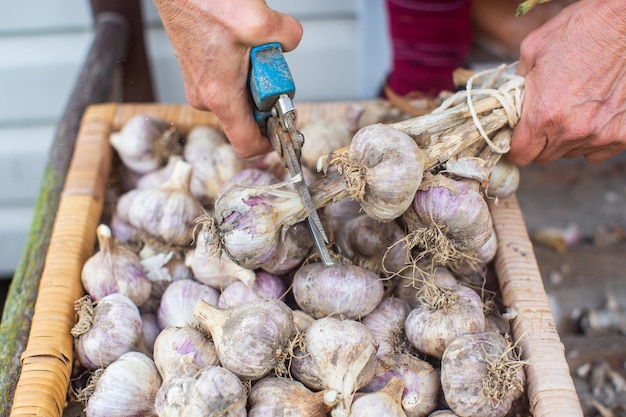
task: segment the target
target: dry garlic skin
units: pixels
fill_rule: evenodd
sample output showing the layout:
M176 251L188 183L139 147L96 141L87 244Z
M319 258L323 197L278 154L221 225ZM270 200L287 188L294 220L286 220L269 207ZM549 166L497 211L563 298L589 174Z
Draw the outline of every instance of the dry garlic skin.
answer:
M437 290L438 302L434 299L418 304L408 315L405 324L405 333L411 345L421 352L440 359L446 346L462 334L483 332L485 327L485 320L482 301L475 291L463 285L459 285L453 288L441 288Z
M337 397L336 390L312 392L301 383L291 378L273 377L266 377L254 384L251 390L248 400L248 417L296 416L317 417L326 417L329 409L336 404Z
M97 229L97 234L99 250L86 261L81 272L81 281L86 291L95 302L112 293L120 293L128 297L138 306L144 303L150 296L152 284L142 266L140 258L129 249L116 243L112 236L110 228L102 223Z
M209 366L190 376L177 376L165 381L159 389L155 401L155 408L159 417L246 417L246 392L240 380L231 372L220 366Z
M475 334L463 335L454 340L446 349L442 358L441 367L441 379L444 396L450 408L460 417L482 416L487 417L502 417L506 416L514 401L523 394L526 380L523 364L519 359L515 350L507 339L498 332L491 331Z
M205 330L210 333L214 342L221 365L241 378L253 380L262 378L282 363L288 356L290 343L296 332L292 310L284 303L278 300L270 299L266 300L254 300L241 305L226 309L220 309L202 301L195 308L194 315Z
M483 196L469 183L448 178L441 174L438 174L424 181L415 195L413 206L419 223L426 229L439 230L457 250L465 252L477 251L489 240L493 230L492 218L487 204Z
M137 352L128 352L107 367L98 380L93 394L89 397L85 411L87 417L139 416L146 417L156 417L155 398L162 381L153 362L147 355Z
M76 337L74 342L76 355L81 364L90 369L95 369L107 366L127 352L139 349L143 342L142 335L143 322L138 307L127 297L118 293L113 293L100 300L94 308L90 327Z
M350 145L350 157L355 165L361 167L359 174L360 180L364 185L363 199L358 199L365 213L371 217L381 221L389 221L399 217L411 205L414 195L422 180L424 165L424 154L412 138L405 133L387 125L375 124L361 129L355 134Z
M302 310L317 319L331 315L349 319L361 318L371 312L381 302L384 292L382 281L375 273L354 265L338 264L328 267L319 261L302 266L296 273L293 279L293 294L298 305Z

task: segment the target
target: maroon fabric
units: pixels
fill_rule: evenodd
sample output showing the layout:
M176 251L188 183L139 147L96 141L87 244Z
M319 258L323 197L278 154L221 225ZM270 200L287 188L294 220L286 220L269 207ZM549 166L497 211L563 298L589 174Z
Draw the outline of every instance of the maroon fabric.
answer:
M452 73L455 69L462 65L470 49L471 37L471 0L386 0L389 28L393 54L392 68L387 81L389 86L396 94L404 95L415 90L435 97L441 90L450 90L454 89Z

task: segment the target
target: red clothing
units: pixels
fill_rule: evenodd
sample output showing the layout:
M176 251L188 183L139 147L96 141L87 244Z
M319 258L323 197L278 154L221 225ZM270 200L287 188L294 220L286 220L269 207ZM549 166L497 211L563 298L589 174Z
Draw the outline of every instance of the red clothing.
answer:
M454 90L452 72L462 65L469 52L471 43L471 0L387 0L388 21L393 54L392 68L387 81L390 88L399 96L414 91L436 96L441 90Z

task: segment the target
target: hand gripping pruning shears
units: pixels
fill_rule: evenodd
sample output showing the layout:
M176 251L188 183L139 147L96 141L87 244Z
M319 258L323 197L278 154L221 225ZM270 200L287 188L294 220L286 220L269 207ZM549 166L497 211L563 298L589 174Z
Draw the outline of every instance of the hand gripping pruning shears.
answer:
M271 142L274 149L282 159L292 176L299 178L295 184L308 215L307 220L318 253L323 263L327 266L332 266L333 262L327 247L328 239L323 226L313 202L310 192L303 176L301 162L301 152L305 138L295 125L295 110L292 100L295 94L295 84L279 43L268 43L252 48L250 55L250 66L249 85L253 100L255 104L254 116L258 124L266 133Z

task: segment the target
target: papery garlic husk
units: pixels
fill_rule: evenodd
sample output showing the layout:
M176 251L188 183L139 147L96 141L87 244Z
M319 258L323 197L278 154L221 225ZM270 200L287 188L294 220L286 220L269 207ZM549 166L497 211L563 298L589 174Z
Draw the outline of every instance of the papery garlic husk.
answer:
M305 343L301 349L297 349L292 359L291 370L292 375L310 389L317 390L335 390L338 394L338 402L331 412L332 417L345 417L349 415L352 401L355 392L367 384L373 378L376 365L376 353L377 347L375 339L367 327L358 321L337 319L332 317L326 317L317 320L310 325L305 334Z
M208 223L203 224L202 228L196 239L194 250L186 256L185 264L190 267L196 280L217 289L224 289L232 283L238 280L244 283L248 286L252 286L256 277L255 272L251 269L240 266L232 260L228 254L223 251L219 242L220 237L216 228L214 227L212 218L209 218Z
M315 170L320 156L327 154L339 148L350 145L352 134L346 122L322 117L313 118L303 125L300 129L305 139L302 149L301 161L304 166L309 168Z
M367 417L374 416L397 417L404 417L406 416L401 405L401 398L404 384L401 378L391 377L384 387L377 391L369 393L358 393L354 399L349 416L354 417Z
M186 266L183 256L173 251L164 252L156 250L146 244L139 252L140 259L141 264L152 284L152 289L151 296L160 300L165 290L172 282L184 279L193 279L193 274L191 269Z
M375 375L367 385L360 390L364 392L374 392L383 388L392 378L400 378L404 384L404 388L401 394L401 405L407 417L424 417L438 407L441 388L439 372L430 363L406 353L395 353L390 355L380 356L378 360Z
M264 377L271 371L282 366L284 361L290 355L290 345L296 333L292 310L282 301L271 299L267 300L254 300L242 305L226 309L220 309L202 301L197 305L194 314L203 329L210 333L215 344L220 362L225 367L241 378L255 380Z
M229 143L215 147L212 151L195 155L191 162L193 169L193 174L191 179L190 188L193 195L205 205L209 205L215 201L224 183L240 171L245 168L245 162L237 156L233 148Z
M259 266L261 269L267 272L278 275L282 275L292 271L297 267L310 255L314 245L314 242L308 228L307 222L299 222L285 229L275 248L273 255L268 261Z
M316 392L312 392L301 383L295 380L279 377L265 377L253 385L248 400L248 417L276 417L280 416L301 417L326 417L329 410L337 403L337 392L333 390L324 390Z
M137 416L148 417L157 416L155 408L155 398L162 381L152 360L147 355L137 352L128 352L109 365L102 373L96 383L95 388L88 400L85 411L87 417Z
M113 132L110 136L110 143L117 152L125 166L138 173L144 174L158 169L170 155L176 154L182 151L177 131L163 120L156 117L145 115L136 115L127 121L119 132Z
M408 238L410 243L409 247L415 247L420 253L420 257L427 256L432 257L434 265L446 265L455 262L464 257L469 258L488 241L493 231L492 220L488 205L478 190L469 181L458 181L448 178L440 173L428 179L426 178L415 195L413 206L416 216L413 220L417 221Z
M409 262L408 251L402 240L406 235L400 226L394 222L382 223L364 214L362 214L348 221L336 234L336 242L340 249L342 254L356 264L378 274L382 271L386 273L400 272Z
M164 381L156 396L155 407L159 417L190 417L194 416L211 417L246 417L246 391L241 381L231 372L221 366L209 366L192 375L177 376Z
M77 357L80 363L87 368L94 369L106 367L126 352L143 349L142 329L143 323L138 307L127 297L118 293L113 293L99 300L92 309L89 299L82 300L83 310L78 309L79 321L72 329L72 333L75 337L74 345ZM80 308L81 301L76 304Z
M422 180L424 165L424 154L412 138L405 133L383 124L375 124L361 129L355 134L350 144L350 150L338 159L336 166L346 182L351 197L359 202L366 214L375 219L383 222L392 220L401 216L404 211L411 206L414 195Z
M244 283L240 281L235 282L223 289L218 301L218 307L223 308L227 308L241 305L254 300L271 299L283 299L287 292L287 289L280 276L260 271L256 273L256 278L253 285L249 287Z
M155 239L165 245L189 245L192 241L192 233L195 221L202 213L202 207L189 190L189 185L192 169L190 164L180 160L176 165L170 179L159 187L141 190L135 189L123 194L118 201L115 213L124 221L131 225L147 238Z
M376 274L358 266L338 263L331 266L327 266L320 262L313 262L302 266L293 276L292 291L297 305L305 312L317 319L331 315L347 319L358 319L368 314L378 306L384 296L384 288L381 278Z
M473 290L460 284L452 288L436 285L432 283L425 282L421 290L419 297L420 304L410 312L405 323L405 333L411 345L421 352L440 359L446 346L459 336L464 334L484 332L485 320L482 301L479 295Z
M518 353L510 341L497 332L485 332L483 333L463 335L455 339L446 349L442 358L441 367L441 377L443 393L450 408L460 417L478 416L493 417L504 417L511 408L513 402L523 394L525 388L526 378L523 366L524 362L519 359Z
M87 293L96 301L112 293L120 293L128 297L137 305L143 304L150 295L152 285L141 265L139 257L131 250L116 243L112 237L110 228L104 224L100 224L96 231L98 239L99 250L86 261L81 271L81 281Z
M157 314L158 322L161 329L172 326L179 326L179 327L198 324L193 313L198 301L203 300L212 305L217 305L219 298L219 292L214 288L190 279L183 279L170 284L163 294Z
M393 297L387 297L381 301L379 305L370 313L365 316L361 321L373 333L378 345L377 356L387 355L404 349L408 343L404 334L404 327L407 316L411 310L410 305L405 301L399 298Z
M488 197L505 198L515 193L519 187L520 179L520 175L519 168L510 162L506 157L501 157L492 169L490 174L488 186L485 192Z
M265 187L245 187L237 186L220 195L215 203L214 212L215 222L220 234L223 247L233 261L245 268L256 269L271 261L275 255L283 230L291 225L304 219L300 219L289 224L284 222L304 211L304 206L296 191L288 189L291 184L285 182Z
M189 376L193 375L204 367L217 365L219 362L214 343L199 331L191 327L177 327L174 326L163 329L156 339L154 346L154 362L161 376L164 381L176 376Z
M304 333L316 319L301 310L293 310L294 322L296 327L299 332Z

